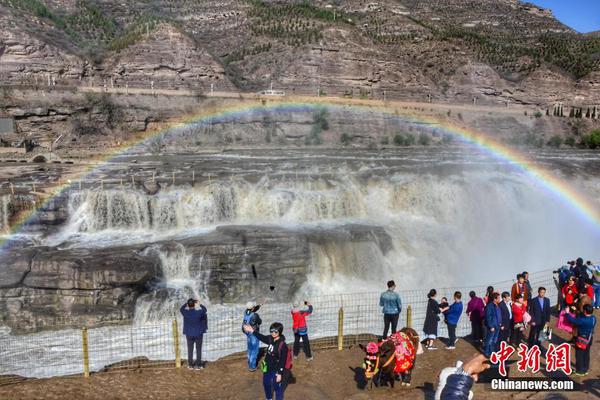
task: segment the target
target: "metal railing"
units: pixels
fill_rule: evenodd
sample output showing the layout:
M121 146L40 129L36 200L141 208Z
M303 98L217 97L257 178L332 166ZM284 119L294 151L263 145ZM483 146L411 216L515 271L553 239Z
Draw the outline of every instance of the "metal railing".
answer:
M7 329L0 333L0 382L12 379L15 375L27 377L45 377L80 374L88 377L90 372L145 367L178 367L187 360L186 340L181 331L181 320L177 310L173 310L173 319L149 324L75 329L55 327L50 331L24 335L11 335ZM342 349L350 345L373 340L383 332L383 320L379 300L380 293L333 294L313 299L314 313L307 319L310 339L314 348L333 348ZM202 356L203 360L212 361L225 357L245 357L246 338L241 329L243 305L208 305L209 330L205 335ZM398 291L404 304L398 327L410 326L421 332L425 317L427 305L426 290ZM292 340L290 304L266 304L259 311L265 329L274 321L283 323L288 345ZM531 274L530 279L535 293L540 285L546 287L548 296L554 305L558 294L551 270ZM469 291L474 290L480 296L484 295L487 286L438 289L438 299L444 296L451 300L454 291L462 291L465 310ZM470 333L470 325L467 316L463 314L457 327L457 336L465 336ZM513 281L491 283L497 291L510 291ZM446 325L439 322L438 337L447 337Z

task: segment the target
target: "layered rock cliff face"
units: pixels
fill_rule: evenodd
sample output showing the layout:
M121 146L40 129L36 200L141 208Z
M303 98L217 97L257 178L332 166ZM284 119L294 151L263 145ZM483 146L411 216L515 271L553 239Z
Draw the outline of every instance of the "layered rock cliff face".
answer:
M174 294L163 287L168 283L165 274L166 266L162 266L155 250L167 252L174 247L183 246L190 258L188 274L196 276L203 272L203 297L215 302L241 302L248 298L268 298L274 301L290 301L307 279L313 264L313 252L320 247L352 246L373 243L383 254L391 249L391 239L383 229L375 227L350 225L333 229L296 231L287 229L245 226L228 226L218 228L210 234L191 239L158 241L154 243L105 248L69 248L15 245L0 262L0 308L1 322L18 333L70 326L96 326L105 323L131 322L134 316L137 301L143 294L146 301L166 302Z
M407 0L371 2L348 0L330 4L320 1L307 4L296 1L257 1L187 2L176 4L167 1L118 3L113 1L77 2L47 1L47 15L41 15L18 1L3 0L0 4L0 77L12 83L78 85L134 86L172 88L195 88L206 91L213 85L215 90L257 90L266 88L270 83L289 92L315 93L320 89L329 94L382 98L384 89L389 98L453 100L468 101L477 96L481 102L498 103L506 102L548 104L556 101L590 105L600 103L598 88L592 85L600 68L594 55L600 43L594 35L578 35L555 19L551 12L516 0L430 1Z

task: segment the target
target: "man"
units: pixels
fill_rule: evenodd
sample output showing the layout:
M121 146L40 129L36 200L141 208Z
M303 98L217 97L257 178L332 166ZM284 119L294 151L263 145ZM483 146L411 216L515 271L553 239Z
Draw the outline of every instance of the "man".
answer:
M531 300L531 304L529 306L529 313L531 317L531 322L530 320L531 327L528 340L529 347L536 345L541 346L541 342L539 340L539 334L550 320L551 313L550 306L550 302L548 298L545 298L546 289L543 287L539 287L537 297Z
M504 342L510 343L510 339L512 336L513 320L511 295L507 292L502 292L502 301L499 306L501 313L501 318L499 338L499 342L506 341Z
M180 309L180 311L183 316L183 332L186 337L188 353L188 369L203 369L201 356L202 350L203 335L207 330L207 308L197 300L190 298ZM194 363L194 344L196 348L196 355L197 359ZM201 308L199 309L195 308L197 304Z
M394 280L387 281L388 290L382 293L380 297L380 307L383 307L382 311L384 315L384 326L383 339L387 339L389 327L391 323L391 328L392 334L396 333L399 316L402 309L402 306L400 296L394 291L396 287Z
M529 279L529 274L527 271L523 271L521 275L523 276L525 284L527 288L527 292L526 296L524 293L524 299L527 301L524 303L528 304L532 297L532 288Z
M253 373L257 368L257 360L259 352L259 347L260 343L258 338L254 335L241 330L247 335L247 354L248 370ZM243 324L251 326L255 332L259 332L260 326L263 322L257 312L260 309L261 305L257 305L253 302L248 302L246 305L246 310L244 311Z
M475 291L472 291L469 293L470 299L468 303L466 312L471 322L472 331L471 335L475 343L483 341L483 330L484 308L485 306L482 298L477 297Z
M454 350L457 339L456 336L456 328L461 315L463 310L463 304L461 300L463 294L459 291L454 292L454 303L448 307L444 314L446 318L446 322L449 336L449 340L447 346L447 350Z
M522 274L517 274L517 282L514 283L511 289L511 293L510 295L512 302L515 302L517 297L519 294L523 295L524 299L526 302L529 297L530 292L525 280L525 276Z
M498 305L500 302L500 293L492 293L492 300L485 306L485 325L487 329L487 333L484 342L484 347L483 352L485 356L489 358L496 349L498 342L500 327L500 318Z
M600 309L600 265L594 266L591 261L587 261L587 268L592 280L592 284L594 295L593 309Z

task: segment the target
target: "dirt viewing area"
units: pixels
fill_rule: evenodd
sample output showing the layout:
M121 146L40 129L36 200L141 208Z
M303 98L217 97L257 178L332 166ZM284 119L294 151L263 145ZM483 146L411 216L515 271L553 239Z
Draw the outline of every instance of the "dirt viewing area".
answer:
M43 379L30 379L17 383L0 386L0 399L219 399L254 400L263 398L262 375L259 371L249 373L244 359L227 359L208 363L204 370L196 370L168 368L151 368L94 373L88 380L79 376ZM474 346L464 339L459 339L455 350L447 350L438 342L438 350L428 351L418 356L410 389L397 384L393 387L365 388L360 367L364 354L356 345L342 350L316 350L313 362L307 362L301 353L292 370L295 381L288 385L284 398L293 400L348 399L433 399L440 369L455 365L456 360L466 360L476 353ZM587 399L600 398L600 346L597 334L591 352L590 374L584 377L571 376L577 386L574 392L524 392L492 391L488 381L494 376L492 371L473 386L474 399ZM540 372L535 375L518 373L515 363L518 357L514 353L508 367L510 377L521 377L534 376L538 378L565 379L563 372L545 373L546 366L545 359L541 359ZM566 336L562 331L554 330L553 344L563 343ZM574 368L574 350L570 359ZM552 327L557 321L553 318Z

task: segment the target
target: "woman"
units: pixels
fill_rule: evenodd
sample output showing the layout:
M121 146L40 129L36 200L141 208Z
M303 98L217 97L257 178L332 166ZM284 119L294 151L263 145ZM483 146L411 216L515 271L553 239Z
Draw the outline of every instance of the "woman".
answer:
M486 306L490 301L494 301L493 300L494 289L493 286L488 286L486 292L486 294L483 300Z
M244 324L242 329L247 333L252 334L257 337L260 341L268 345L265 356L261 363L260 367L263 372L263 386L266 399L272 399L274 390L276 400L284 400L284 395L283 380L286 362L288 357L288 350L283 333L283 324L276 322L270 325L270 336L263 335L254 330L250 325Z
M438 348L433 345L434 341L437 337L437 333L438 323L440 319L439 314L448 308L440 309L438 302L435 299L437 292L435 289L431 289L428 294L428 302L425 321L424 324L423 331L426 337L426 345L425 347L429 350L435 350Z
M593 306L587 303L583 308L583 313L576 318L568 314L565 316L571 323L577 327L578 331L575 343L576 367L575 375L580 376L584 376L588 375L590 363L590 348L592 344L596 319L593 315Z
M512 305L512 311L514 327L513 332L512 342L514 346L518 346L521 342L523 340L525 328L526 328L524 321L523 316L527 309L524 300L524 295L520 293L516 295L515 301Z
M466 312L471 322L472 332L472 336L473 340L477 343L481 343L484 337L483 333L484 303L483 299L477 297L475 291L470 291L469 295L471 299L468 303Z
M579 292L577 288L575 276L574 278L573 276L569 278L567 285L562 288L563 299L564 298L566 306L570 309L572 309L575 307L577 300L579 296Z

